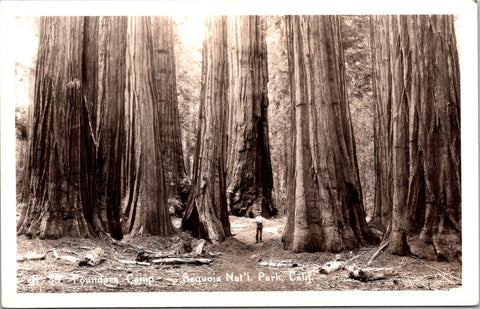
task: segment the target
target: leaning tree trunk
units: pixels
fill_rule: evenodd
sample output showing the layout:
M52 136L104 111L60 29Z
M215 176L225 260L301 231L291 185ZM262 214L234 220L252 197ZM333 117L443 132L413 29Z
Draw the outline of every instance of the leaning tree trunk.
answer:
M127 151L124 159L126 168L123 173L127 183L125 187L126 191L123 214L123 232L132 236L148 234L153 235L168 235L173 233L173 227L170 220L167 203L167 192L164 175L161 132L161 112L162 94L175 83L170 82L158 83L158 73L165 72L169 69L162 66L154 59L159 50L155 50L157 38L153 34L152 27L157 27L157 21L153 22L151 17L128 17L127 51L127 74L126 109ZM166 24L168 18L162 17L158 22Z
M288 211L287 225L282 239L284 246L296 252L320 250L334 252L356 247L375 240L366 223L356 158L354 140L345 86L344 67L339 18L335 16L288 16L287 21L287 37L289 56L290 71L293 79L292 97L294 113L294 152L293 156L294 170L290 194L295 205Z
M192 231L195 237L206 238L214 242L220 242L231 235L228 214L226 192L225 160L226 148L226 105L228 92L227 41L226 17L208 17L206 21L207 33L203 44L202 83L197 140L193 168L193 183L182 225L183 229Z
M267 50L265 34L266 26L264 18L260 16L233 16L228 18L228 45L230 49L229 59L230 67L228 142L227 171L227 195L229 207L232 214L239 216L248 215L252 218L256 210L261 211L263 217L269 218L277 213L272 197L273 180L270 156L267 115L268 101L267 84L268 80L267 59Z
M391 104L391 112L380 116L391 123L391 127L378 136L378 142L383 143L388 140L388 135L392 135L391 157L379 158L378 174L388 168L387 163L392 161L391 187L386 187L392 194L392 205L391 230L389 250L394 253L402 255L412 253L426 258L455 260L461 253L461 186L460 163L460 101L459 68L453 20L453 16L442 15L432 16L372 16L372 33L389 33L389 36L377 35L377 42L372 50L374 57L374 70L384 70L385 65L390 67L390 74L376 75L374 79L377 89L385 89L384 95L376 94L376 106L388 106L385 100L389 97Z
M153 75L155 85L162 85L158 92L160 105L162 153L165 182L170 213L181 213L184 209L184 204L188 197L189 183L186 177L181 139L180 124L177 95L176 74L173 40L173 21L171 17L152 17L153 55L154 69ZM157 91L156 87L152 88Z
M86 237L93 235L93 230L84 217L84 210L90 205L81 197L85 189L86 177L89 177L83 169L87 148L83 143L85 136L91 134L84 124L84 114L85 102L82 94L83 86L82 65L84 17L41 17L40 24L39 46L36 75L33 114L32 141L30 145L28 166L29 198L17 226L18 233L43 238L56 238L65 236Z
M90 133L86 138L83 145L89 145L85 169L89 171L89 179L87 190L84 194L84 199L92 205L86 211L87 221L93 226L95 230L108 232L116 239L122 239L121 218L121 161L124 150L125 137L124 124L124 107L125 103L124 94L126 82L126 39L127 21L126 17L85 17L84 30L84 48L83 67L85 73L83 82L86 102L84 112L86 116L84 126L88 128Z

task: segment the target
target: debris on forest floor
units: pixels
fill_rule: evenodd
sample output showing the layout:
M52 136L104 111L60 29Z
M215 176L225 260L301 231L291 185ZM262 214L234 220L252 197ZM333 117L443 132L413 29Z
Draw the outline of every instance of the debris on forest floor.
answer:
M155 264L171 265L176 264L189 264L196 265L209 264L214 261L213 260L204 258L191 258L185 257L187 258L161 258L152 260L152 263Z
M86 253L84 257L80 260L79 261L79 266L96 266L100 264L105 261L105 256L104 258L105 253L103 249L100 247L95 247L97 248L91 250Z
M273 261L265 261L259 263L260 266L275 267L298 267L298 264L292 261L277 261L279 262Z
M380 247L360 248L335 254L323 252L309 252L295 253L281 248L281 234L265 233L263 247L255 246L255 224L246 224L254 219L231 217L232 226L245 226L244 230L237 227L237 235L217 244L192 238L190 234L180 231L172 236L142 236L115 241L104 238L66 238L51 240L30 239L22 235L17 237L18 257L34 252L45 254L46 258L42 260L27 260L17 263L17 293L72 293L123 292L242 291L276 291L369 290L446 290L461 287L461 264L442 261L425 261L412 256L402 257L379 252L372 265L378 270L376 275L359 279L349 278L350 272L362 270L364 277L371 268L367 263ZM78 267L78 263L91 251L99 247L103 249L106 260L94 267ZM320 267L328 263L343 262L343 267L327 275L319 273ZM284 225L286 220L273 218L267 224L274 230ZM206 264L195 264L194 259L204 259L213 261ZM159 265L152 262L160 259L169 259L175 264L169 264L169 260L161 260ZM389 269L398 272L398 276L390 276ZM177 259L188 263L177 264ZM386 279L380 279L381 272L385 275Z
M384 241L383 246L382 244L376 252L375 252L367 263L367 265L371 265L371 264L373 261L378 255L381 251L387 247L390 241L389 240L385 242Z
M322 274L329 274L336 271L340 269L344 266L345 263L340 261L335 261L331 262L328 262L323 265L320 269L319 272Z
M36 252L32 252L26 255L17 256L16 262L22 262L28 260L42 260L46 258L46 256L45 254L41 254Z
M379 280L385 279L390 277L397 276L399 273L392 268L362 268L364 269L354 267L354 269L350 271L348 277L352 279L359 280L363 282Z

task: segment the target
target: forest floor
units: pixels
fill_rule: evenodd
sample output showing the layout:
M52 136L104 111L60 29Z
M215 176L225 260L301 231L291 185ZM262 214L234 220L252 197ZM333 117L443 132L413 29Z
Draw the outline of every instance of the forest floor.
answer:
M411 256L400 257L381 252L368 267L393 269L393 275L381 280L363 282L349 278L349 271L342 269L326 275L319 272L320 267L327 262L338 260L363 268L379 248L362 248L337 254L319 252L315 253L293 253L282 249L280 240L285 222L283 217L267 220L264 225L263 243L255 244L255 219L230 217L233 236L220 244L206 243L202 257L213 261L204 265L122 264L121 260L134 261L141 250L147 253L170 252L185 257L190 248L195 248L199 241L191 238L188 233L180 232L170 237L147 236L127 239L118 242L100 238L92 239L65 238L54 240L29 239L24 236L17 236L17 257L35 252L46 256L41 260L27 260L17 263L17 292L22 293L67 293L90 292L210 291L311 291L380 290L447 290L461 287L461 264L435 261L423 261ZM81 257L93 249L99 247L103 248L105 261L95 267L78 266L78 262L57 258L62 256ZM172 220L177 230L180 224L180 219L176 218Z

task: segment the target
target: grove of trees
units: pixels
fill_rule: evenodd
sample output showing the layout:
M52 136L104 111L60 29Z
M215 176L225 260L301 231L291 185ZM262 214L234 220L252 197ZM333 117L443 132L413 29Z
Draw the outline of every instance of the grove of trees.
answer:
M201 51L189 50L178 38L175 18L159 16L129 17L40 17L38 23L39 43L30 121L27 125L18 122L28 142L26 157L18 159L23 169L20 185L21 216L17 224L17 233L39 238L94 237L106 233L117 240L129 236L175 234L170 216L182 216L182 229L213 242L220 242L231 236L229 215L253 217L259 210L264 218L286 215L287 221L282 238L283 247L295 252L310 251L335 252L378 243L381 239L370 228L380 230L390 252L401 255L412 254L431 259L461 259L460 92L458 54L453 15L337 16L212 16L204 18L205 34ZM202 62L195 64L193 53L197 53Z

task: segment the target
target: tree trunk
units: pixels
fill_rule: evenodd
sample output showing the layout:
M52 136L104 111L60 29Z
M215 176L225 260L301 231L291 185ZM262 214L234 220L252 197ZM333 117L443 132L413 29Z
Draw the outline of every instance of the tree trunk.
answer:
M157 85L154 89L158 91L161 122L161 133L163 165L169 208L171 213L176 212L178 213L184 210L183 203L186 203L189 188L187 184L184 180L186 176L181 139L180 125L177 94L174 48L173 47L173 23L172 18L162 17L152 17L153 59L155 69L153 73L152 71L154 84Z
M392 192L392 135L391 112L392 104L391 91L392 87L391 80L390 51L388 47L384 42L387 42L390 38L388 19L376 19L378 16L371 16L372 26L374 19L382 27L371 27L371 41L372 55L372 63L382 64L380 65L373 65L372 83L373 97L376 98L374 109L374 136L375 184L375 190L374 211L371 222L368 225L374 226L385 232L390 223L391 218ZM381 84L378 83L381 81L388 81Z
M93 235L93 230L85 219L84 212L89 206L82 196L91 175L86 174L84 167L87 148L84 142L90 133L84 125L84 109L86 103L82 94L83 86L82 58L83 50L83 37L84 17L41 17L40 22L40 34L35 86L32 138L29 151L28 174L30 197L17 226L18 233L43 238L56 238L65 236L86 237Z
M87 202L92 204L86 214L87 219L96 230L108 232L116 239L122 239L121 216L121 161L125 146L124 115L124 107L125 103L124 94L126 82L126 39L127 21L126 17L85 17L84 38L84 73L85 98L87 98L85 114L85 127L91 128L91 133L85 142L90 144L86 162L89 175L94 178L89 181L88 191L84 196Z
M227 22L226 17L210 17L206 19L207 33L203 44L202 83L197 140L193 168L193 183L182 225L183 229L192 231L194 236L208 239L214 242L220 242L231 235L228 214L226 194L226 175L225 166L226 142L226 122L228 87L227 44Z
M387 139L386 135L392 135L391 157L380 158L376 175L383 173L390 159L392 163L391 186L386 188L392 195L391 239L389 249L393 253L402 255L409 253L432 259L442 259L455 260L461 253L461 186L460 163L460 102L459 67L454 30L453 17L445 15L431 16L372 16L372 33L389 33L391 36L378 36L376 45L372 50L374 57L374 70L383 70L388 65L391 73L375 76L376 89L385 89L384 95L376 94L376 106L387 106L385 100L389 97L392 105L391 114L378 115L392 124L389 130L378 134L377 143L384 143ZM375 188L379 192L383 188Z
M265 35L266 27L264 18L260 16L233 16L228 18L229 33L228 38L230 71L228 141L227 174L227 196L231 213L238 216L248 215L252 218L257 210L261 212L264 217L269 218L277 213L272 197L273 178L270 157L267 114L268 102L267 84L268 80L267 59L267 51Z
M123 232L133 236L146 234L155 235L168 235L173 233L173 229L170 219L167 203L167 192L164 175L161 132L161 115L162 93L175 83L166 81L165 84L158 84L159 74L170 69L162 66L155 58L158 52L156 38L152 29L162 23L168 23L167 18L162 17L157 21L152 22L151 17L129 17L128 22L127 49L127 75L126 108L127 150L125 157L125 165L124 176L126 180L125 188L126 192L125 197Z
M288 212L287 224L282 240L285 248L291 249L296 252L321 250L335 252L374 242L374 236L367 227L363 205L353 133L345 86L344 67L339 18L335 16L288 16L287 21L287 36L290 71L293 79L292 86L294 150L293 156L294 170L289 196L295 203Z

